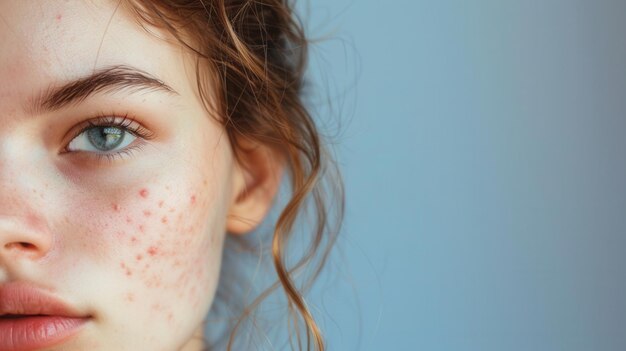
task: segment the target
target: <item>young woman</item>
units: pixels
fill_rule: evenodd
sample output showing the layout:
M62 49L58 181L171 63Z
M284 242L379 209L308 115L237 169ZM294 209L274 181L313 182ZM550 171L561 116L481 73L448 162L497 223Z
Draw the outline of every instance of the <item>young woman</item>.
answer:
M244 326L275 322L265 319L251 320L259 304L274 290L284 292L285 322L279 326L290 335L292 350L324 349L323 337L302 294L323 264L337 232L328 228L328 195L336 195L333 206L341 211L341 191L325 191L321 184L330 164L317 130L301 100L306 41L286 1L205 0L169 1L128 0L74 1L0 0L0 281L0 351L53 350L155 350L250 349ZM278 215L268 235L258 234L258 254L270 253L276 285L251 300L243 300L249 285L235 269L221 262L234 262L256 253L230 247L246 241L275 205ZM226 326L225 343L217 345L204 337L207 313L213 305L211 318ZM294 258L288 242L297 226L301 236L296 237L300 255ZM230 304L238 316L220 315L222 304ZM256 349L279 349L270 338L266 344L256 344ZM308 232L298 224L301 217L314 224ZM280 188L288 196L276 199ZM340 182L333 176L330 185Z

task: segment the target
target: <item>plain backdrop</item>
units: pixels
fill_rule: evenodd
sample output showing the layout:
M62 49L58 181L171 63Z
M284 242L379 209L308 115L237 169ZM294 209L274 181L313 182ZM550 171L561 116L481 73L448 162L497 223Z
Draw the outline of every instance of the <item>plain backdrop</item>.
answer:
M322 40L312 47L311 76L319 90L310 97L316 116L330 130L345 178L347 194L347 213L338 252L314 292L315 314L321 316L330 350L483 350L626 351L626 0L473 0L394 0L312 0L300 6L310 33Z

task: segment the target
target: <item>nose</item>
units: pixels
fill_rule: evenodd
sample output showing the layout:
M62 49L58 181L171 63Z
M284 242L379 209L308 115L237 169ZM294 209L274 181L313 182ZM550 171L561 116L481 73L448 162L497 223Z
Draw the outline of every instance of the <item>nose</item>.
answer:
M52 237L49 233L48 226L32 214L22 217L0 217L0 262L10 262L16 259L36 259L44 257L50 251L52 244Z
M17 127L4 127L0 128L0 268L15 264L26 259L37 259L46 256L52 247L53 239L44 211L49 211L51 206L45 202L43 197L34 195L43 193L45 182L49 177L42 148L31 135L27 135Z

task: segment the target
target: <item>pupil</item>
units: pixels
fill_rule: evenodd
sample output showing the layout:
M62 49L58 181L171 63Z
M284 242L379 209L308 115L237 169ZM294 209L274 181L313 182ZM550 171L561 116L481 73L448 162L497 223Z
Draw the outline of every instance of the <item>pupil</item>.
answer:
M107 126L105 127L93 127L87 131L87 135L90 142L98 149L102 151L108 151L113 149L119 145L123 140L125 132L119 128Z

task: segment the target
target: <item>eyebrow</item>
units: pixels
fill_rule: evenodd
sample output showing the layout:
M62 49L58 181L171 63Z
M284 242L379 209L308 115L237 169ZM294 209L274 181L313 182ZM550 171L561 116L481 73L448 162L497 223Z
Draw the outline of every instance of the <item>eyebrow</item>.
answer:
M139 69L129 66L119 65L107 67L98 70L93 73L68 82L60 86L52 86L43 92L29 103L28 110L36 113L40 113L46 111L55 111L71 105L80 103L96 93L113 93L123 91L127 91L134 93L141 91L150 92L155 91L159 91L174 95L179 95L175 90L162 81Z

